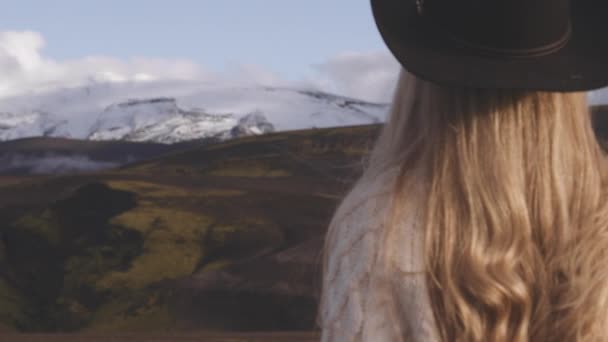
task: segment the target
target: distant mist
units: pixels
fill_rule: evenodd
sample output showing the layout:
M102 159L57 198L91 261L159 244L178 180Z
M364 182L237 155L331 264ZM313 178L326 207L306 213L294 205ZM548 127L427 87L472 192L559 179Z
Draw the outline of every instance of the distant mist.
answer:
M134 161L134 158L128 158L123 162L115 162L94 160L85 155L60 155L50 153L38 156L15 153L16 154L6 154L0 156L0 173L41 174L60 174L84 172L96 171L110 169Z

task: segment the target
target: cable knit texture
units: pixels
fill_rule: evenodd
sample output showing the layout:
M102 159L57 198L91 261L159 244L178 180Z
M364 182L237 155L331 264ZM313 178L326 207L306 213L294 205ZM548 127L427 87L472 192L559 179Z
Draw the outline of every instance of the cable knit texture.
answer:
M419 226L421 210L414 212L396 226L395 239L399 239L388 269L377 266L381 248L383 228L387 221L390 204L390 196L398 171L393 167L371 181L358 184L348 195L336 212L328 233L328 261L323 286L319 319L322 330L321 342L338 341L414 341L439 341L426 288L422 249L424 237Z

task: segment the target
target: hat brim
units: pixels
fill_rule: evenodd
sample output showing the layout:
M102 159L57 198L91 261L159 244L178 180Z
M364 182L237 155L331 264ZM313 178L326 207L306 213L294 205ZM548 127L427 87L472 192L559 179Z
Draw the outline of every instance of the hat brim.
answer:
M404 68L420 78L439 84L484 88L507 88L552 91L583 91L596 89L608 86L608 37L608 0L572 0L572 35L567 44L555 53L536 57L517 58L495 57L480 54L458 44L428 25L418 13L414 1L398 0L371 0L373 14L380 33L386 45Z

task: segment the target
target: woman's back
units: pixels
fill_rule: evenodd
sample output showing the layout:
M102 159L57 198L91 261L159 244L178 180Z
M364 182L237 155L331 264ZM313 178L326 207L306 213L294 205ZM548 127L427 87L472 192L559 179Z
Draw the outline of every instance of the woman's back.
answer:
M378 264L383 236L383 228L387 223L391 202L391 190L394 186L399 168L394 167L382 172L372 180L359 182L346 197L337 211L327 236L327 267L324 288L331 289L322 300L320 312L323 329L322 341L402 341L436 341L436 330L428 297L424 272L422 249L424 242L419 223L421 211L412 211L406 220L399 222L397 238L402 248L393 255L390 267L387 271ZM414 199L418 194L412 191L411 195Z

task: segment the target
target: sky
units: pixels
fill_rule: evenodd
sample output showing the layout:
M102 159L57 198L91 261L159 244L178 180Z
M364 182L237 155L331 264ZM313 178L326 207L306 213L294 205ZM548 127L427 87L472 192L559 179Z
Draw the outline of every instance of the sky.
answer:
M214 69L221 69L230 63L271 65L274 70L290 76L301 76L305 68L312 63L321 61L344 51L367 52L381 50L385 48L375 29L368 0L310 0L304 1L284 0L33 0L4 0L4 9L0 15L0 23L5 29L18 30L32 30L42 33L48 45L45 50L48 56L59 59L72 59L95 55L108 55L121 58L140 56L163 58L188 58Z
M373 22L369 0L118 0L4 0L0 20L0 72L10 77L0 82L0 95L11 95L42 84L57 83L74 84L90 78L116 81L162 79L226 79L275 84L296 83L312 84L326 90L374 101L386 101L396 77L397 64L384 46Z
M373 21L369 0L97 0L4 0L0 16L0 99L25 93L59 86L66 87L79 86L88 82L158 82L178 80L312 88L374 102L389 103L400 67L383 43ZM608 98L605 88L598 100Z

